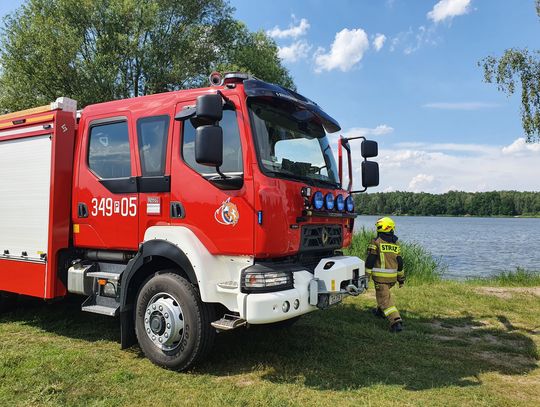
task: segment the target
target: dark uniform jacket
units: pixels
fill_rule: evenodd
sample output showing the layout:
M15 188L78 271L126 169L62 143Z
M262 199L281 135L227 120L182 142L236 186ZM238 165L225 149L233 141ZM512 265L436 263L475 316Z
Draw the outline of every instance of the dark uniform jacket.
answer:
M393 233L378 233L377 237L371 241L368 247L368 255L365 262L366 274L371 275L374 282L383 283L394 283L397 281L401 283L405 280L405 276L403 268L403 263L401 255L401 250L399 244L397 243L398 239Z

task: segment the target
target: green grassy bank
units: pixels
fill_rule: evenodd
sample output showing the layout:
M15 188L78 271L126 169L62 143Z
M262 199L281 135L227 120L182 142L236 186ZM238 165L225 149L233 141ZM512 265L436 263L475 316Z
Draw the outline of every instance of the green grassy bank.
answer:
M446 266L438 259L433 256L425 249L421 245L414 243L399 241L404 261L404 268L406 272L408 284L416 285L426 283L432 283L440 281L442 276L446 270ZM350 247L346 250L346 254L360 257L365 261L367 244L376 236L376 232L373 230L362 228L353 237Z
M289 329L277 330L259 328L218 335L215 348L208 360L189 373L176 373L156 367L143 357L136 346L124 352L119 349L118 321L97 315L81 313L79 298L47 305L31 300L23 301L13 311L0 315L0 405L147 406L199 405L268 406L392 406L396 405L437 406L540 406L540 372L538 348L540 344L540 285L516 286L515 280L460 282L439 280L440 269L432 276L426 275L428 266L419 260L425 253L428 264L438 266L421 248L404 244L407 259L414 252L418 257L406 266L410 273L410 282L402 289L393 289L397 304L405 320L405 331L398 335L388 332L386 322L372 317L370 309L375 303L373 290L326 311L309 314ZM360 250L361 242L357 236L351 250Z

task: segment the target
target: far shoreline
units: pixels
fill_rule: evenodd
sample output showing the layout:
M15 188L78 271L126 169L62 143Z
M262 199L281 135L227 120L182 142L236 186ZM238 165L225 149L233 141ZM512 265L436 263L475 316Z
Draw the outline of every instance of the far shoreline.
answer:
M487 215L483 216L479 215L455 215L439 214L435 215L415 214L362 214L358 213L358 217L365 216L384 216L407 217L430 217L453 218L501 218L508 219L517 218L536 219L540 218L540 214L534 215Z

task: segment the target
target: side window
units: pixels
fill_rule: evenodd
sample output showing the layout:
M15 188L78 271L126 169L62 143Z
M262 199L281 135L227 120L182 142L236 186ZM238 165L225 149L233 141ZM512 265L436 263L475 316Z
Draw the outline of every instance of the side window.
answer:
M105 179L131 177L131 163L128 128L126 120L119 122L109 123L92 126L90 130L88 161L89 168L99 177Z
M219 123L223 130L223 139L224 143L223 150L223 163L220 169L223 173L230 172L243 172L242 150L236 112L232 110L224 110L222 119ZM215 169L210 167L199 164L195 161L195 129L189 120L185 120L183 126L182 153L184 161L192 168L200 174L211 174L215 173Z
M139 151L143 176L159 176L164 175L168 134L170 118L166 116L159 116L143 118L137 121L137 130Z

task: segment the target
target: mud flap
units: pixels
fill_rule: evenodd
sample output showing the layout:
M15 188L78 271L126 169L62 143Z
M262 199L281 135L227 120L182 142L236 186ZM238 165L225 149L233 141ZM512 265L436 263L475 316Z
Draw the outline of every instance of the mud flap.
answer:
M133 310L131 306L129 309L126 309L120 312L120 335L121 349L126 349L136 344L137 342L135 331Z

